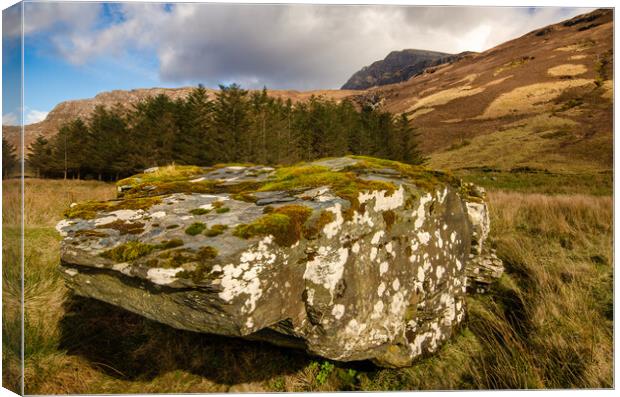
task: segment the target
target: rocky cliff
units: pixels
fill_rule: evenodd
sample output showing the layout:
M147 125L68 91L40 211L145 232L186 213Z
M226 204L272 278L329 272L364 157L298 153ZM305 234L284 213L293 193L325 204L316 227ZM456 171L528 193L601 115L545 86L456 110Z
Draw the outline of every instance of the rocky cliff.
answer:
M348 90L364 90L371 87L397 83L404 81L423 72L426 68L456 61L469 53L451 54L433 51L410 49L406 49L401 51L393 51L383 59L363 68L352 75L352 76L341 88Z

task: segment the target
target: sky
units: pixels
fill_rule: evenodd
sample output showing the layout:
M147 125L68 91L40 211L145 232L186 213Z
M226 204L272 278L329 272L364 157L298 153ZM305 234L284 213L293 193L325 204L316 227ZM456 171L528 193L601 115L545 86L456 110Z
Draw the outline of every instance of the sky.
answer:
M55 105L64 100L87 98L108 90L156 87L174 87L203 84L216 89L219 84L239 83L245 88L297 89L337 89L357 70L386 56L390 51L411 48L457 53L463 51L482 51L535 29L589 11L584 8L455 7L287 5L118 2L114 3L26 2L24 6L24 122L28 124L42 120ZM18 124L20 112L19 92L21 27L19 6L3 11L3 124Z

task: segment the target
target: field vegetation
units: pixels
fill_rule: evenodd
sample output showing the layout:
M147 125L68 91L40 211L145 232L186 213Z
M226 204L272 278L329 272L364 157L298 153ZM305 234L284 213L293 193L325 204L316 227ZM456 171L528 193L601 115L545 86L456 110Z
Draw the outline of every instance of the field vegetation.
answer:
M459 335L436 354L407 369L380 369L367 362L339 363L262 343L175 330L101 302L74 296L66 288L57 270L60 238L53 227L69 205L75 201L108 199L115 196L115 185L101 182L76 181L26 180L25 283L25 392L30 394L81 393L377 390L612 387L613 383L612 204L610 180L568 177L560 178L546 174L496 173L471 170L465 177L483 184L490 190L493 244L508 270L489 294L468 297L468 317ZM3 293L4 385L19 391L19 317L16 308L19 302L19 246L15 244L19 235L18 180L4 181L3 214Z

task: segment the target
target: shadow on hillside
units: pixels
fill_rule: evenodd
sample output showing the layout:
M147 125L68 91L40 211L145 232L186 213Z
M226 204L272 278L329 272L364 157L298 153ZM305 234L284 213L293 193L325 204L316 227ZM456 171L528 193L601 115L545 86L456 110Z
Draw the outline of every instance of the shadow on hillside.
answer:
M70 295L65 303L65 315L60 324L61 330L60 348L69 354L83 357L106 374L120 379L133 380L150 380L164 373L177 370L184 370L221 384L235 384L267 380L279 376L294 373L310 363L314 359L302 351L277 347L265 343L178 330L97 300Z

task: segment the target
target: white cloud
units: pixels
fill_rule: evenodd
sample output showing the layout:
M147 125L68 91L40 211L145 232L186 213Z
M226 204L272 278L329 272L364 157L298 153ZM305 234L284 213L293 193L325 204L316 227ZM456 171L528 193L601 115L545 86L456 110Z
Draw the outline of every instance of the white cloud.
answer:
M28 107L25 116L25 124L31 124L39 122L44 120L47 116L49 112L36 110L37 109L28 109Z
M163 81L177 83L200 81L210 86L223 82L236 81L251 87L289 88L293 89L336 88L343 84L352 73L376 60L384 58L390 51L411 48L434 50L454 53L469 50L484 50L537 28L583 12L588 9L544 8L534 9L503 7L420 7L364 6L260 5L177 3L171 9L155 3L124 3L116 10L118 16L113 23L103 27L92 19L93 11L100 12L100 4L84 3L66 12L67 3L58 3L34 14L26 24L29 31L41 31L60 24L63 28L50 31L46 36L57 52L68 61L75 64L93 63L100 57L114 57L141 62L138 58L150 53L158 59L160 77ZM33 7L42 3L28 3Z
M15 126L20 124L19 121L19 116L14 113L6 113L2 115L2 125L11 126Z
M47 116L49 112L37 110L31 108L25 107L24 122L25 125L36 123L44 120ZM19 111L6 113L2 115L2 125L8 125L15 126L20 125L20 117Z

